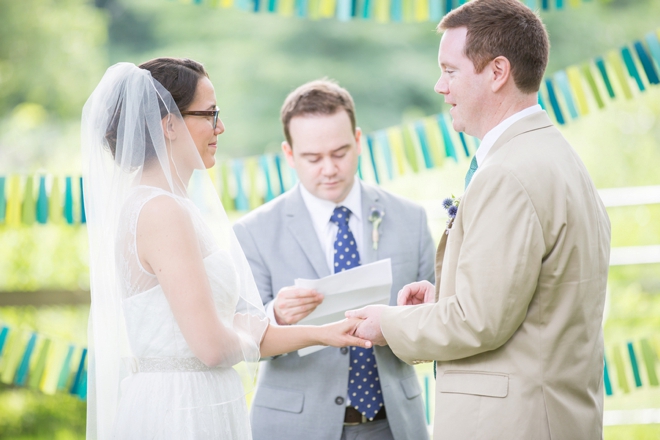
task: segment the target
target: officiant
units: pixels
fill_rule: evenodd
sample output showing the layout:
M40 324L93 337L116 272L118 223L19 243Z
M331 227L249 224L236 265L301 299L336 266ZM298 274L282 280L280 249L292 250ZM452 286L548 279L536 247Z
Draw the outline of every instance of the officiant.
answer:
M434 250L425 212L421 206L361 181L356 176L360 151L360 130L356 125L354 102L349 93L331 80L318 80L304 84L289 94L282 107L281 116L285 138L282 149L288 163L297 173L300 182L289 191L245 216L233 228L246 255L271 322L278 325L294 325L311 313L325 298L318 292L293 286L296 278L316 279L383 259L391 259L393 281L389 303L395 306L398 291L407 283L424 280L434 282ZM262 362L251 413L251 420L254 440L291 439L419 440L428 439L420 387L414 369L397 358L388 347L375 347L371 349L329 347L305 356L294 352Z

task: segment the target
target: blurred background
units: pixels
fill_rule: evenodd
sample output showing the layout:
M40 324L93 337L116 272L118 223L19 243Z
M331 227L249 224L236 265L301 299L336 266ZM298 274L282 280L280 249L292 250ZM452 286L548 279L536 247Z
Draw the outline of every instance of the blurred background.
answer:
M82 106L109 66L120 61L139 63L158 56L187 57L204 63L213 82L226 131L219 139L219 160L278 152L283 139L278 111L287 93L304 82L325 76L334 79L351 92L356 102L358 126L368 133L445 111L442 97L432 91L438 76L436 23L379 23L372 20L341 21L334 19L312 20L169 0L0 0L0 176L46 174L81 175L79 131ZM609 208L616 258L610 270L604 334L613 389L605 399L605 439L660 439L660 391L656 376L660 340L660 255L660 86L648 84L643 93L635 88L629 100L620 95L605 106L560 127L582 158ZM89 296L87 234L84 224L9 225L0 221L0 327L42 334L81 347L85 347ZM660 24L660 2L653 0L568 1L577 6L540 12L550 34L552 48L548 74L580 64L657 31ZM85 393L70 394L72 377L63 377L64 391L44 392L40 383L21 382L9 372L8 344L0 345L0 439L84 439ZM469 159L463 156L431 169L407 170L395 179L380 183L387 189L420 202L427 209L435 241L439 239L446 221L439 202L451 193L460 194ZM427 367L420 367L420 377L430 389ZM35 356L26 368L33 369L40 360ZM231 211L231 218L239 218L244 212Z

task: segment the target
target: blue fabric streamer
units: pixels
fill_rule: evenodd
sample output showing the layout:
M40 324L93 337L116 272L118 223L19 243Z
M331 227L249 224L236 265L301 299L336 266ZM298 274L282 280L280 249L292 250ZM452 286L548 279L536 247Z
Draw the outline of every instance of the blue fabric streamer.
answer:
M66 177L65 182L66 182L65 191L64 215L68 224L74 224L73 209L73 205L72 182L72 177Z
M608 368L608 364L606 359L604 356L604 386L606 394L607 395L609 396L613 394L612 390L612 386L609 374Z
M278 182L280 187L280 194L283 194L286 190L284 185L282 172L281 165L281 158L279 154L276 154L274 157L275 164L278 178Z
M403 13L402 8L402 0L391 0L391 12L390 14L392 21L397 22L401 22Z
M72 385L70 390L70 394L78 395L79 389L85 364L85 361L87 353L87 348L84 348L82 351L81 357L77 371Z
M243 186L243 161L239 159L233 160L233 165L234 173L236 181L236 193L235 206L238 211L249 211L249 204L248 199L244 191Z
M38 195L36 210L36 221L44 225L47 221L48 217L48 199L46 191L45 176L40 176L40 179Z
M430 21L435 22L439 22L443 16L443 14L441 4L441 0L429 0L429 15Z
M526 0L526 4L530 9L535 10L537 9L538 5L538 0Z
M374 175L375 180L377 184L380 184L379 174L378 171L375 158L375 149L373 143L374 143L372 135L367 135L366 138L367 145L369 152L370 159Z
M638 71L635 65L633 60L632 55L628 47L624 47L621 49L621 53L628 71L629 75L634 78L637 84L640 91L645 91L645 87L642 81Z
M601 57L597 57L594 61L605 84L610 98L614 98L615 96L613 88L610 81L604 61Z
M308 5L307 0L296 0L295 2L295 6L296 14L298 17L303 18L307 17L308 13Z
M637 359L633 345L631 342L627 342L627 347L630 359L636 387L641 387L642 385L641 378L637 361Z
M649 55L646 51L641 42L637 41L633 44L644 70L650 84L659 84L660 80L654 66L652 61Z
M555 73L554 78L562 93L570 114L573 119L577 119L579 116L572 94L566 73L563 71Z
M262 155L259 161L263 172L266 185L266 193L263 199L267 202L271 200L275 197L273 192L271 183L269 166L268 159L267 155Z
M390 180L394 179L394 169L391 149L387 135L385 131L382 130L375 133L376 139L379 145L384 157L386 165L387 173Z
M7 337L9 331L9 327L3 326L2 330L0 330L0 358L1 358L3 350Z
M542 9L545 10L549 10L549 0L542 0Z
M466 157L470 158L470 153L468 147L465 137L464 133L463 132L459 132L459 137L461 141Z
M358 177L362 180L363 180L362 165L362 155L358 156L358 165L357 169Z
M24 386L26 382L29 366L30 359L34 350L35 345L37 337L36 333L32 333L26 348L21 362L16 374L15 381L16 385Z
M454 9L453 0L445 0L445 6L446 4L445 12L448 13L452 11Z
M553 85L550 79L545 80L548 93L548 98L549 100L557 121L561 125L565 124L565 120L556 97Z
M86 215L84 201L83 179L81 176L80 178L80 190L81 210L81 224L85 224L86 222Z
M650 52L658 68L660 69L660 42L656 33L654 32L646 34L645 39L649 47Z
M414 126L419 140L422 153L426 169L434 168L434 164L432 159L428 145L428 142L424 126L422 122L418 121Z
M539 89L539 91L537 95L538 96L537 101L543 110L546 110L546 106L541 93Z
M441 131L445 147L446 157L452 157L456 161L458 161L457 155L451 138L445 118L443 113L437 114L437 118Z
M260 3L261 0L251 0L253 3L253 12L259 12L261 6Z
M5 177L3 176L1 177L0 178L0 223L3 223L5 221L6 213L6 208L5 185Z

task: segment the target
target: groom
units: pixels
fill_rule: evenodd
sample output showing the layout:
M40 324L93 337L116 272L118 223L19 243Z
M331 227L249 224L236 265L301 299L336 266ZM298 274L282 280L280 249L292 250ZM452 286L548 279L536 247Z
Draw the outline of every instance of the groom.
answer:
M360 151L360 130L356 126L353 100L348 92L333 82L322 80L303 84L286 98L281 115L286 140L282 147L289 165L295 169L300 183L288 192L244 217L235 226L236 234L249 262L272 324L292 325L309 315L323 300L321 293L292 286L296 278L318 279L355 266L391 258L393 281L390 304L395 304L398 291L407 283L423 280L433 281L433 247L425 213L420 206L362 182L355 177ZM303 357L296 352L262 362L250 420L255 440L337 440L341 439L382 440L428 440L420 388L414 369L394 356L388 346L364 350L354 348L326 348ZM380 225L371 221L380 216Z
M346 314L366 318L356 335L390 347L395 354L409 363L437 360L436 405L434 439L602 439L603 418L603 353L602 324L610 246L610 226L606 211L580 158L535 101L548 59L549 40L541 20L518 0L473 0L447 15L437 27L443 34L438 55L442 74L434 89L450 104L454 128L482 140L465 180L466 189L455 217L436 251L436 287L426 282L407 285L398 296L401 307L372 306Z

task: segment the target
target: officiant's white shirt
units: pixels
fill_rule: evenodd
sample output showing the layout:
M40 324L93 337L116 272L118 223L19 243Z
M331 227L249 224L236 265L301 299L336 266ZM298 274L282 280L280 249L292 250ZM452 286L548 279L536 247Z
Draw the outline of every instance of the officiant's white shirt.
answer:
M532 114L543 111L542 107L538 104L537 104L520 111L505 119L496 126L486 133L475 154L478 167L475 173L476 175L485 161L490 150L503 133L512 125L523 118Z
M329 221L336 206L343 206L349 209L352 213L349 219L349 227L354 236L358 248L358 252L362 252L363 223L361 197L361 187L360 180L355 176L354 183L346 198L339 204L313 196L301 183L299 185L303 201L309 213L313 226L326 259L330 274L334 274L334 243L338 229L337 225ZM266 307L267 315L270 319L271 324L278 325L274 315L273 300Z

